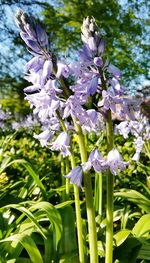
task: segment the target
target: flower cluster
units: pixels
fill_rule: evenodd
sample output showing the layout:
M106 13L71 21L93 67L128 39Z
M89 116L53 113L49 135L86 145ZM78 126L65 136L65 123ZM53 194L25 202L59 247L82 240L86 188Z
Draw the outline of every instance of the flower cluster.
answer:
M106 160L103 159L102 155L98 149L93 149L89 156L88 160L87 162L83 164L83 170L86 171L90 170L91 168L92 166L96 172L103 172L107 170L109 168L112 174L116 175L118 172L119 171L123 171L129 163L128 162L124 162L121 155L118 151L118 150L113 148L108 154Z
M124 87L120 84L121 74L119 69L110 63L108 59L104 60L105 43L99 32L94 18L87 17L83 22L81 38L83 42L83 47L79 54L79 61L70 64L55 58L49 49L48 38L44 30L40 25L36 25L33 20L26 14L21 11L19 11L16 17L17 24L21 30L21 36L33 57L26 65L26 74L25 78L32 84L25 89L26 97L33 109L33 114L37 115L42 125L42 131L39 135L35 134L34 137L40 140L42 146L47 146L54 150L60 150L64 157L70 155L70 142L69 133L73 132L73 123L72 119L76 121L81 127L83 132L94 132L98 134L102 128L102 118L104 122L108 109L116 113L116 105L120 104L120 116L123 118L129 118L135 121L135 111L139 110L139 105L135 100L123 98ZM117 150L113 150L108 155L105 162L98 150L93 150L89 157L88 161L84 166L85 171L92 167L97 171L104 171L109 167L112 173L116 174L118 169L123 171L125 164ZM78 177L81 177L81 165L75 169L66 177L71 178L71 182L81 186L81 180L74 177L74 173L78 172ZM71 85L66 85L68 77L71 79ZM66 128L64 130L61 124L62 120ZM112 157L114 153L115 162Z
M132 159L136 161L139 161L140 157L140 153L142 150L143 146L146 141L150 140L150 125L149 121L146 117L146 116L141 115L139 111L136 116L136 120L134 121L130 120L121 122L120 124L116 126L117 131L125 138L128 138L129 134L131 134L135 137L134 142L134 144L136 151Z

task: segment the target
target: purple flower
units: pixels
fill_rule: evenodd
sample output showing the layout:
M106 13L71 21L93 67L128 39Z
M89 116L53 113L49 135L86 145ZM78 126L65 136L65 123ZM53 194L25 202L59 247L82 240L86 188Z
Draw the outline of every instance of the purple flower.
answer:
M103 104L103 107L104 111L108 111L106 110L111 109L111 111L115 113L116 111L116 104L118 104L122 101L121 100L117 94L117 96L113 96L108 92L104 90L102 92L103 100L98 103L98 106L102 106Z
M88 38L88 45L91 50L95 52L97 49L96 42L94 38L94 36L93 38L92 36Z
M83 131L93 132L97 132L101 130L102 128L102 117L100 113L93 109L90 109L86 111L87 115L85 119L84 117L84 124L83 122L82 127Z
M44 130L43 132L37 135L38 134L34 134L34 138L38 139L40 142L42 147L46 146L49 140L52 140L53 135L52 134L50 131L51 130Z
M35 25L35 29L38 42L39 42L41 47L45 47L47 50L48 44L48 39L47 35L45 31L40 24L36 24L38 25Z
M65 106L63 118L65 119L66 118L70 115L72 115L78 119L81 125L84 123L86 118L87 118L87 114L85 109L84 109L80 103L79 99L76 98L76 96L70 96L68 100L66 101Z
M43 68L44 62L44 58L41 56L35 56L37 57L33 57L26 65L25 68L28 73L29 70L30 74L32 72L37 72L41 69Z
M101 57L95 57L94 60L94 64L99 67L102 67L103 65L103 61Z
M144 142L142 138L143 137L139 137L134 140L134 144L136 149L136 152L139 153L141 152L144 144Z
M126 116L126 114L129 118L130 119L134 121L135 119L135 114L138 110L139 112L141 101L141 99L124 98L123 98L122 101L120 113L119 113L121 118L125 118Z
M82 188L82 182L83 174L82 167L80 166L76 166L78 167L73 168L69 174L65 175L65 177L70 179L70 183L72 184L76 184L77 186Z
M121 77L121 71L115 66L111 64L110 64L107 69L107 71L113 75L116 79L120 79Z
M84 61L88 61L92 63L93 54L88 45L86 44L84 44L82 50L80 52L80 58Z
M51 150L58 151L56 150L60 150L64 158L65 157L70 155L70 150L69 152L70 146L70 138L68 134L65 132L63 132L59 134L57 138L51 145Z
M83 163L83 170L86 171L90 170L91 168L92 166L96 172L105 171L107 169L107 165L102 156L99 150L98 149L94 149L90 154L87 162Z
M69 66L59 61L58 63L57 61L57 71L56 78L58 78L59 79L61 75L65 77L66 78L68 78L70 74L70 71Z
M49 79L52 73L52 61L51 60L47 60L44 62L42 75L45 81L48 77Z
M119 82L116 78L113 78L110 80L109 81L114 91L115 95L120 95L121 96L122 95L124 91L123 86L121 86Z
M116 128L119 132L122 136L123 134L123 136L125 139L128 138L128 134L130 133L131 129L129 125L128 121L125 121L121 122L118 126L117 124Z
M16 22L18 26L21 30L21 32L20 34L22 38L25 42L29 49L29 52L36 56L39 55L41 55L48 51L48 38L46 33L42 27L40 26L42 25L35 25L35 24L31 18L25 13L21 10L19 10L16 15Z
M101 56L103 55L105 47L105 43L103 39L101 39L98 47L98 55Z
M140 153L138 152L136 152L132 158L133 161L139 162L140 158Z
M129 163L128 162L124 162L121 155L117 150L113 148L108 154L106 159L106 163L109 167L112 174L116 175L118 173L118 169L120 171L123 171Z

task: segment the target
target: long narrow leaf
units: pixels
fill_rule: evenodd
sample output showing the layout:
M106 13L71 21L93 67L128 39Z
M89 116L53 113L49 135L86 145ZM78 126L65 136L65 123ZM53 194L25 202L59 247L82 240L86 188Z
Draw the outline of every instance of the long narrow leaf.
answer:
M37 209L40 209L45 211L50 222L54 225L56 233L56 248L61 237L62 229L62 224L61 217L57 209L51 204L47 202L43 201L44 202L40 202L35 204L30 207L30 210L33 211Z
M32 168L30 164L25 160L21 159L17 159L15 160L14 160L8 163L5 167L6 168L12 165L13 164L20 164L24 166L27 170L29 173L33 178L35 182L41 190L41 191L43 195L44 199L46 199L46 190L44 186L38 176Z
M129 201L134 203L145 211L145 212L150 213L150 200L144 196L144 195L140 193L135 190L128 190L122 189L122 191L116 192L114 195L118 197L121 197L128 200Z
M13 241L20 242L22 245L26 250L30 258L32 263L43 263L42 257L39 250L38 249L34 241L31 237L26 234L28 233L20 233L15 235L14 235L0 241L1 243L4 242Z
M19 205L20 204L13 204L9 205L5 205L7 206L0 208L2 209L11 208L16 209L23 213L35 224L37 228L44 238L46 238L46 237L42 229L42 227L41 227L32 213L24 207Z

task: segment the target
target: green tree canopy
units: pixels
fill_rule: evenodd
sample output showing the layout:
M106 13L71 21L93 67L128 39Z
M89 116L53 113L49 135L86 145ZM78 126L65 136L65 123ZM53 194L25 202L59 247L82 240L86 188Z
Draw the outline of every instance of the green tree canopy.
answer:
M147 0L92 0L94 1L88 0L55 0L51 1L47 0L28 1L24 2L24 1L3 0L5 8L7 7L9 1L9 7L15 12L16 8L22 8L26 11L38 16L50 37L50 46L53 51L64 57L69 55L71 59L78 59L77 49L78 51L82 45L80 36L81 32L82 19L88 16L94 16L106 43L106 48L107 54L113 64L117 66L122 70L124 79L124 84L128 86L132 79L141 81L141 76L148 80L148 57L149 43L148 34L149 26L148 11L149 5ZM6 16L3 15L4 7L1 11L1 27L5 33L5 37L11 40L13 44L9 50L9 57L4 51L0 58L2 67L1 76L3 83L7 82L9 76L15 78L20 78L20 74L19 70L21 67L20 65L25 63L27 55L20 39L18 31L14 29L15 25L13 20L13 27L8 27Z

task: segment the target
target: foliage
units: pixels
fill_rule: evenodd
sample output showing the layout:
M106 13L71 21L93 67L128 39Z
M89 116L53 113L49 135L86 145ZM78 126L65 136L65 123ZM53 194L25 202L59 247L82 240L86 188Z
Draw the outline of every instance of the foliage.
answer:
M55 262L78 262L76 234L74 213L73 209L74 205L68 207L67 202L59 203L62 199L64 188L61 189L61 180L59 167L60 163L59 155L54 155L47 149L41 147L29 132L22 131L18 131L16 135L10 136L1 137L1 150L3 147L3 154L1 151L1 181L1 187L0 191L1 207L0 219L1 221L1 243L0 247L1 255L1 261L3 262L7 252L7 259L17 259L17 262L26 262L31 260L40 262L52 262L55 258ZM127 263L130 258L135 262L141 262L140 260L150 260L149 247L149 223L146 225L149 220L150 207L149 200L149 189L147 183L148 168L145 155L142 155L140 164L132 163L126 171L116 178L116 183L114 222L115 229L114 234L114 260L117 259L121 262ZM101 260L103 263L104 255L105 214L103 210L102 220L99 221L99 215L97 215L98 243L98 249ZM115 143L117 147L121 144L124 160L133 155L134 149L132 142L132 137L126 142L120 135L116 135L115 139ZM53 209L62 221L61 231L61 238L56 250L54 243L54 229L52 225L52 213ZM45 196L40 188L41 184L46 188L46 199L56 205L55 207L44 201ZM106 151L105 137L99 141L102 153ZM105 205L105 187L103 187L103 208ZM95 140L91 133L89 140L94 144ZM82 205L82 217L86 218L84 207ZM126 251L126 259L122 258L123 251ZM87 238L87 234L85 229L85 241ZM35 254L33 254L33 246L35 249ZM102 180L105 181L105 176Z

